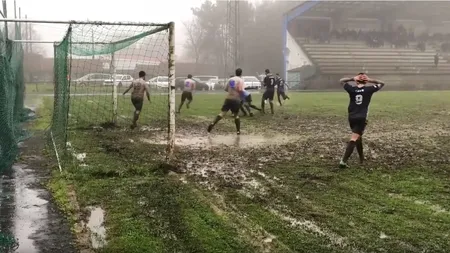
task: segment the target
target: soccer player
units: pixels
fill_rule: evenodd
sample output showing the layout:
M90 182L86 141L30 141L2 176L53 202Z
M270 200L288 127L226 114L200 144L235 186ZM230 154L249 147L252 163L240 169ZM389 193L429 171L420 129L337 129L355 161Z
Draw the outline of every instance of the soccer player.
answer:
M363 163L364 159L363 151L362 136L366 126L367 122L368 110L372 96L376 92L383 88L385 84L381 80L369 79L367 75L363 73L359 73L358 75L352 78L343 78L339 81L349 95L350 100L348 108L348 118L352 134L349 143L348 143L343 157L340 162L339 168L348 168L347 162L353 151L356 145L360 160L360 163ZM356 82L356 86L353 86L348 83L352 81ZM372 83L373 85L366 85L366 83Z
M247 110L251 118L253 115L253 113L252 113L250 108L252 108L256 110L261 111L261 109L252 104L252 100L251 93L250 93L244 89L241 94L241 111L244 112L244 116L247 116ZM245 110L244 108L245 106Z
M189 106L193 99L193 95L192 94L194 91L196 86L196 82L192 79L192 75L190 74L189 73L186 80L185 78L183 92L181 96L181 103L179 107L177 112L180 113L181 111L181 109L185 101L188 100L187 104L186 105L187 109L189 109Z
M131 127L133 129L137 126L137 122L139 118L139 116L143 106L144 94L145 93L149 102L151 101L150 99L150 95L148 86L146 85L145 78L146 74L144 71L140 71L139 74L139 79L133 81L129 87L123 94L124 96L129 90L133 89L131 96L131 101L135 109L133 120Z
M266 89L263 95L261 103L261 112L265 114L265 100L269 100L270 107L271 109L271 113L274 114L273 101L275 90L276 81L275 77L271 74L269 69L265 69L266 76L264 79L263 84Z
M241 77L242 75L242 69L238 68L235 72L236 76L230 78L227 82L225 90L227 94L226 98L222 107L221 112L215 119L208 127L207 132L211 132L214 127L225 115L229 111L231 111L234 117L235 125L236 125L236 129L238 136L240 133L240 123L239 112L241 104L241 94L244 89L244 82Z
M287 86L287 85L284 80L280 77L279 73L276 73L276 77L277 93L278 103L279 101L280 106L282 106L281 98L282 96L283 100L289 100L290 98L286 95L285 90L285 86Z

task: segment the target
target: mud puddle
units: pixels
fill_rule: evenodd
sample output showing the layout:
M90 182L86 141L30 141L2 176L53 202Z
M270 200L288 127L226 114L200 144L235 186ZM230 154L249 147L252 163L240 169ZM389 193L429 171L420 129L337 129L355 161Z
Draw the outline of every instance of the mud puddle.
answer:
M5 170L2 176L0 212L1 212L0 219L1 228L6 235L10 235L15 238L18 245L14 252L19 253L50 252L48 253L59 252L70 253L77 252L73 244L73 238L69 226L67 222L58 210L55 204L51 202L51 196L47 190L41 185L48 180L49 173L45 171L43 165L45 161L41 154L45 142L40 135L36 135L21 143L21 163L16 163L9 169Z
M29 185L36 183L37 179L24 164L17 164L13 166L15 191L14 194L15 204L15 208L13 225L13 229L15 236L19 242L19 246L16 252L21 252L28 253L39 252L34 240L33 237L38 231L47 229L48 215L48 201L39 197L43 194L43 190L33 189L29 188Z
M90 236L91 246L95 249L103 248L106 244L106 229L104 226L104 218L105 212L102 208L98 207L91 207L87 208L90 210L90 215L88 220L87 227L88 228L90 232Z
M225 146L230 147L248 148L255 147L259 147L271 145L281 145L297 141L301 139L301 136L276 135L218 135L196 136L192 136L180 135L175 137L175 145L180 146L185 146L191 148L196 148L198 149ZM157 137L154 139L150 139L144 138L140 140L144 142L150 144L156 144L163 145L168 142L163 138Z

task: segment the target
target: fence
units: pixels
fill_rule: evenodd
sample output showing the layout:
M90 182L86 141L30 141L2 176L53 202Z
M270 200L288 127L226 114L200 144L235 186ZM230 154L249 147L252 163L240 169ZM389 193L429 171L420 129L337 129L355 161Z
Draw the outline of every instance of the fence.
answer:
M0 173L12 166L18 153L18 143L28 135L21 129L21 123L27 119L27 114L24 108L24 93L23 70L23 49L21 45L8 40L6 34L8 29L0 30L0 130ZM0 252L11 252L18 248L18 243L13 236L6 234L0 226ZM21 39L20 26L16 24L13 31L15 39ZM0 206L4 205L2 199L0 199ZM0 181L0 188L3 184Z
M22 130L21 123L27 120L27 113L24 107L24 93L23 70L23 50L22 45L14 43L6 38L4 32L0 31L0 130L0 171L11 166L15 159L18 152L18 148L17 144L27 136L26 132ZM17 23L14 34L16 39L20 39L20 27Z

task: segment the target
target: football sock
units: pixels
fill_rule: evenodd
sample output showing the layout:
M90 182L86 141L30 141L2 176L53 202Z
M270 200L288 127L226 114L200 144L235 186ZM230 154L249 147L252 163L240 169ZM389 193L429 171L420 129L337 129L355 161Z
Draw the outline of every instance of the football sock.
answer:
M356 148L359 156L360 162L361 164L364 160L363 148L362 141L362 137L360 137L356 142Z
M347 163L348 160L351 155L352 154L356 144L355 141L350 141L347 145L344 155L344 156L342 160L345 163Z

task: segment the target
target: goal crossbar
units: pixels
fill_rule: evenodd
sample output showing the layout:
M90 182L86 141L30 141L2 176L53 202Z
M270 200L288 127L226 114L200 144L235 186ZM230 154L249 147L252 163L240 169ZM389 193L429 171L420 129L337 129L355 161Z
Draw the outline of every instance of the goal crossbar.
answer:
M81 21L71 20L67 21L55 20L43 20L23 19L0 18L0 22L8 22L27 23L31 23L54 24L65 24L72 25L76 24L85 25L110 25L133 26L156 26L169 27L170 23L160 23L138 22L131 22L127 21L115 22L93 21Z
M85 45L98 44L106 45L123 43L134 40L143 36L148 36L152 34L160 32L168 29L168 27L158 27L156 28L151 30L122 40L111 42L71 42L71 44ZM28 43L49 44L58 44L61 42L59 41L55 41L35 40L11 40L12 42L19 43Z

